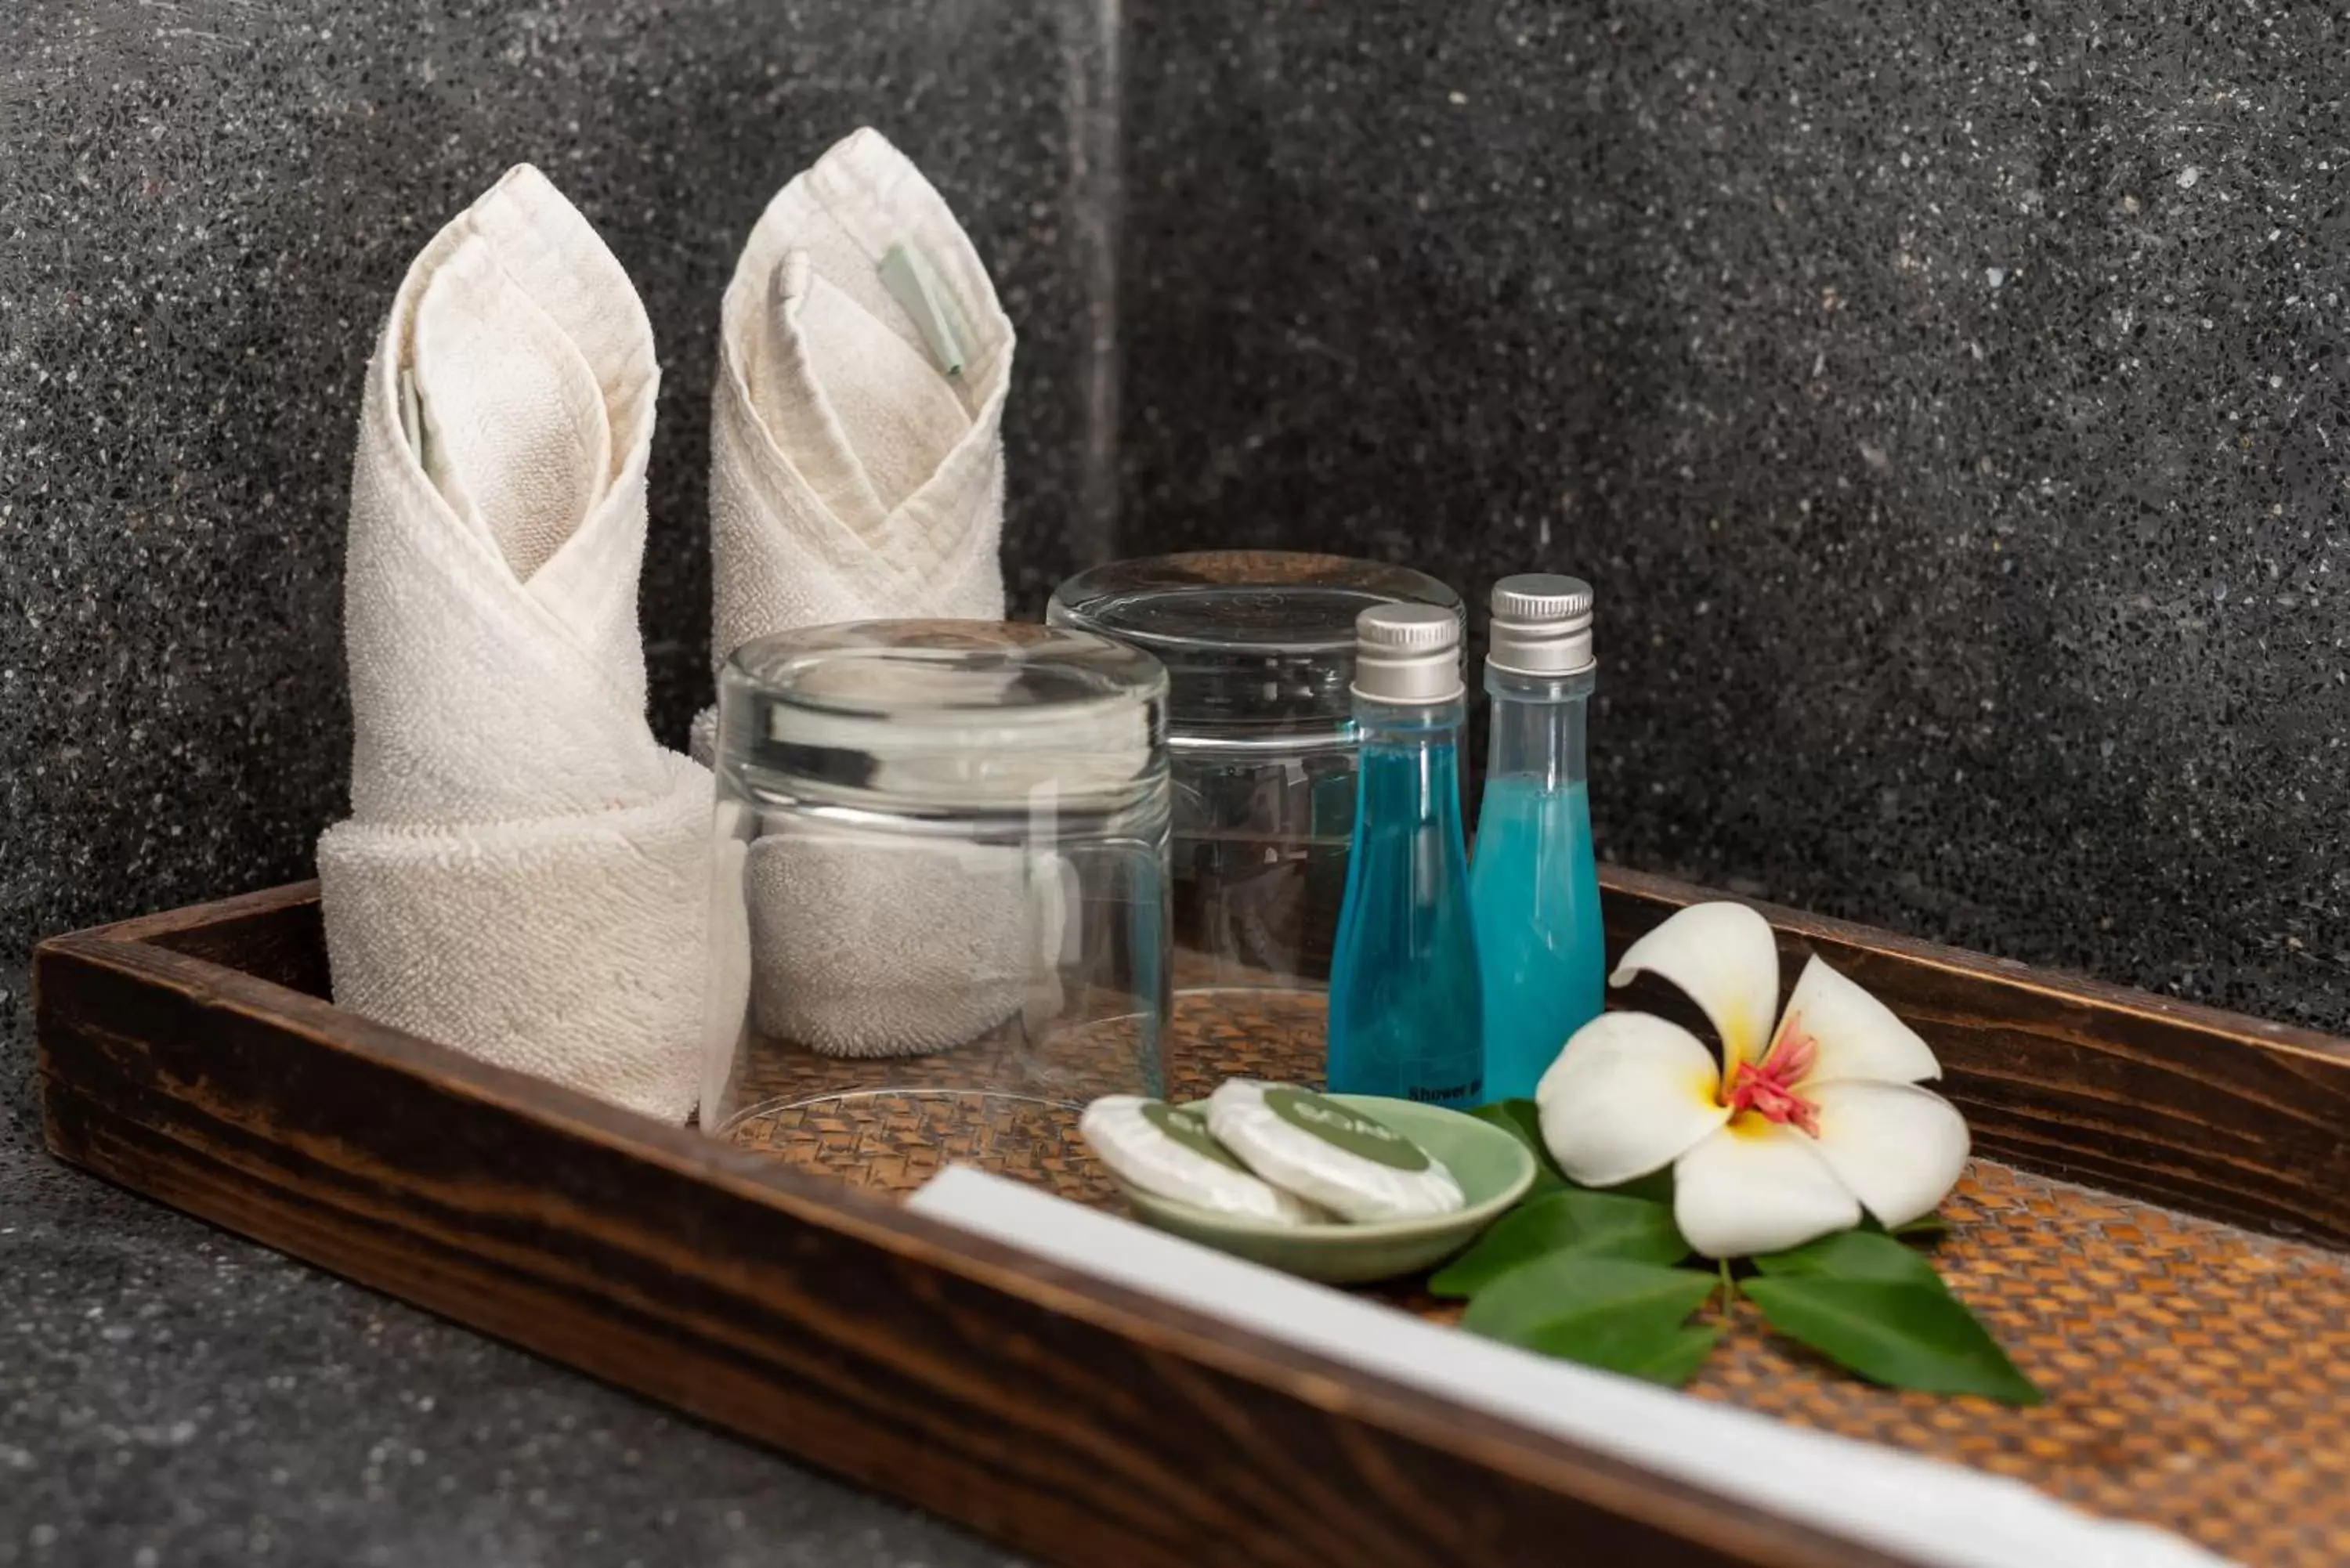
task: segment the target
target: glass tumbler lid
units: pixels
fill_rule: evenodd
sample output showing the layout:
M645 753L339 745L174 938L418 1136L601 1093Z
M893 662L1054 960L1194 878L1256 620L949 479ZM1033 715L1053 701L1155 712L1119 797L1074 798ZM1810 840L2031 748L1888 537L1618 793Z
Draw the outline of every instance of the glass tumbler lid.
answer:
M738 648L723 672L719 758L722 774L743 771L790 779L795 794L814 803L877 806L898 811L1026 811L1039 794L1073 806L1090 800L1107 807L1148 794L1162 776L1167 675L1147 653L1086 632L1034 625L954 620L872 620L777 633Z
M1155 655L1168 670L1171 715L1179 740L1196 732L1275 726L1291 729L1343 728L1350 719L1357 616L1372 606L1399 603L1430 605L1461 614L1460 597L1439 580L1411 568L1329 555L1273 551L1228 550L1185 553L1111 563L1066 579L1054 593L1047 617L1054 625L1097 631Z

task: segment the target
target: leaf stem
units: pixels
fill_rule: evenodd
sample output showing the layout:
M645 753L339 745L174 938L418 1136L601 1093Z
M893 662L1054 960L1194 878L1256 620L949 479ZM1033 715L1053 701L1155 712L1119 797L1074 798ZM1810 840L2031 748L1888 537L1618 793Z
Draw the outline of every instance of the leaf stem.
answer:
M1729 1315L1737 1298L1738 1293L1731 1272L1731 1262L1727 1257L1718 1260L1721 1288L1721 1310L1725 1320Z

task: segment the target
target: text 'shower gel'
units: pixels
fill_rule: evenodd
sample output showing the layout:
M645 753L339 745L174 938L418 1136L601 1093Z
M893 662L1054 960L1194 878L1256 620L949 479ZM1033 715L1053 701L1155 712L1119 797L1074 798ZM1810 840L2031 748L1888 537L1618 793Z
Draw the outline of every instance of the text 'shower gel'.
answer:
M985 1158L977 1137L1009 1138L1008 1101L1068 1109L1051 1135L1074 1138L1076 1108L1102 1095L1157 1093L1159 1038L1166 1012L1164 675L1148 657L1093 637L998 622L868 621L763 638L737 650L721 679L717 900L712 921L722 941L702 1109L704 1127L735 1139L778 1147L824 1104L822 1132L837 1139L852 1119L925 1158Z
M366 375L354 464L344 592L354 741L350 817L327 829L317 850L334 1000L353 1012L673 1122L694 1109L707 952L709 774L656 743L645 719L646 680L636 609L658 372L649 321L622 269L583 218L535 168L519 166L425 245L399 288Z

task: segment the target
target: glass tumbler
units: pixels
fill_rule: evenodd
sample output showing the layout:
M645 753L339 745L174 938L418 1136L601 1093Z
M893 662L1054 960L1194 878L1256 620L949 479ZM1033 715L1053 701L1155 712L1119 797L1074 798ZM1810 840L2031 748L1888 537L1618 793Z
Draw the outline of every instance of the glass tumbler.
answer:
M1105 1093L1161 1094L1160 1046L1169 1007L1167 858L1170 826L1164 671L1147 653L1079 631L973 621L867 621L782 634L745 644L720 675L712 998L701 1120L709 1134L871 1189L910 1189L951 1160L1063 1186L1090 1179L1075 1124L1083 1104Z
M1435 578L1409 568L1332 556L1266 551L1208 551L1117 562L1079 574L1055 589L1046 617L1054 626L1096 632L1151 653L1170 674L1175 986L1180 993L1240 988L1306 994L1326 992L1356 804L1356 741L1351 698L1357 614L1372 605L1409 601L1461 612L1459 596ZM1318 1015L1319 994L1305 1005Z

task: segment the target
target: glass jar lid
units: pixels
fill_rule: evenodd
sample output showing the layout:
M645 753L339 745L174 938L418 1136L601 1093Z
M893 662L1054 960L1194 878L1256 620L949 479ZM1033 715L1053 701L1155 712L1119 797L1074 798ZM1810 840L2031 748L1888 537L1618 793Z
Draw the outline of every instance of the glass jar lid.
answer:
M1462 615L1461 597L1442 582L1410 568L1325 554L1230 550L1187 553L1110 563L1062 583L1052 597L1046 618L1055 626L1091 630L1149 652L1166 667L1174 745L1317 732L1342 733L1350 722L1357 615L1372 606L1398 603L1430 605Z
M878 620L826 626L756 639L735 650L721 675L718 754L722 774L748 769L812 804L977 812L1025 811L1048 800L1061 806L1110 806L1147 797L1164 780L1166 672L1146 652L1084 631L1023 624L952 620Z

